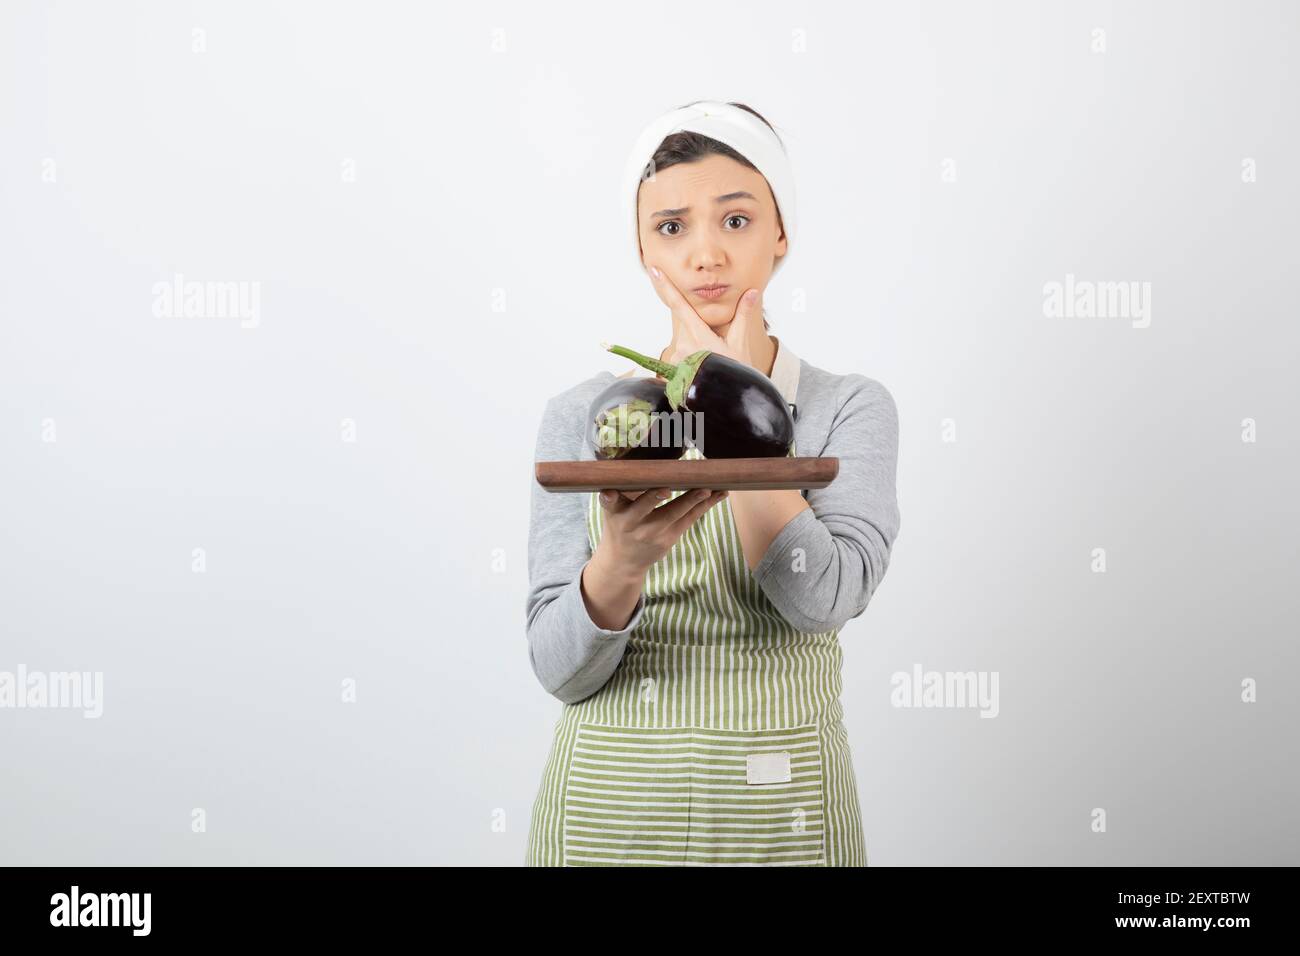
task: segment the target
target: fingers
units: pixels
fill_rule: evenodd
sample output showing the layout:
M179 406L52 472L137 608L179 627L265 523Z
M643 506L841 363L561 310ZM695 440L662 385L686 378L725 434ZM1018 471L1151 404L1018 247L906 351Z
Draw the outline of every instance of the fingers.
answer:
M676 313L679 309L683 307L693 313L693 309L663 270L652 264L647 269L653 288L663 303Z
M644 520L661 502L669 497L671 490L667 488L649 490L639 496L635 502L629 502L628 514L638 520Z
M710 493L704 498L699 500L686 510L684 514L669 525L669 533L679 537L701 516L712 507L728 496L728 491L715 491Z
M763 327L762 308L762 291L757 288L750 288L738 300L736 310L725 334L724 343L733 358L753 367L757 367L750 358L767 335Z
M682 331L674 337L680 339L686 344L694 346L691 351L709 347L714 343L721 344L721 340L703 320L664 271L651 264L647 270L652 286L662 302L670 308L674 323Z
M600 492L601 504L613 505L605 509L614 513L619 513L625 510L623 506L636 501L646 494L646 490L626 490L616 491L612 489L606 489ZM611 501L606 501L606 495L613 497Z
M687 490L669 503L659 506L671 496L671 488L661 488L638 492L621 492L611 489L602 490L598 497L603 508L610 514L625 514L633 520L654 520L666 526L672 526L685 519L698 508L705 508L727 496L726 491L712 492L708 489L697 489ZM637 495L629 499L627 495ZM687 524L694 520L692 516Z
M654 519L665 526L670 527L674 525L690 512L697 504L709 501L713 493L708 489L693 489L687 491L659 509Z
M751 334L750 329L762 325L762 290L755 288L750 288L738 300L733 319L728 328L726 338L727 344L740 345Z
M608 514L620 514L628 509L633 503L621 493L613 489L604 489L598 494L598 499L602 507Z

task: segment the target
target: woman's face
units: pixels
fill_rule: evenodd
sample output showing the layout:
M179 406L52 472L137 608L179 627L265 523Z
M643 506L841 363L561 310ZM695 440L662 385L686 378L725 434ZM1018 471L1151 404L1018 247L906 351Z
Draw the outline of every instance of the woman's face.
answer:
M658 265L710 327L724 326L732 320L740 296L749 288L765 289L778 258L785 255L787 246L769 184L761 173L725 156L711 154L700 160L678 164L656 172L655 178L640 183L638 198L638 229L644 266ZM705 295L696 289L711 285L725 285L721 295Z

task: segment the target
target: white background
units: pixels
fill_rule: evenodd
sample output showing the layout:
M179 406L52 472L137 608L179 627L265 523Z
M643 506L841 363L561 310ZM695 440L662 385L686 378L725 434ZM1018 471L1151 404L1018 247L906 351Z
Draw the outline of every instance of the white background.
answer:
M600 370L626 371L602 338L655 354L669 339L670 319L637 269L617 190L628 148L660 112L699 98L741 100L768 117L789 147L799 192L800 240L764 299L774 332L814 366L878 378L900 407L900 532L887 576L866 612L844 628L844 704L872 864L1297 864L1297 357L1297 10L1287 3L1170 3L488 5L142 2L3 5L0 27L0 669L103 671L103 717L66 710L0 710L0 862L51 864L519 863L559 704L530 673L524 631L528 505L534 437L545 399ZM890 675L923 669L999 673L1000 715L891 707ZM260 283L260 320L155 317L152 287L179 272L188 279ZM1151 321L1045 317L1043 285L1078 280L1151 282ZM1258 703L1241 702L1242 680L1258 681ZM357 703L340 702L342 680L356 680ZM1092 572L1093 548L1106 549L1107 573Z

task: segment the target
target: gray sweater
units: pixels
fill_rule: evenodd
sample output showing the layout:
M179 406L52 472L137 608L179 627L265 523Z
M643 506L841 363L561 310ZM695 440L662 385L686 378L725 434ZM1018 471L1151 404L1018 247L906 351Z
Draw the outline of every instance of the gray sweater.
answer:
M810 504L781 529L752 573L757 584L784 619L798 631L815 633L836 630L863 612L886 571L900 522L896 491L896 467L899 429L896 405L883 384L860 374L834 374L801 360L780 339L772 376L795 414L795 453L800 456L835 456L841 460L837 478L825 488L800 492ZM531 666L542 687L562 701L575 704L598 691L614 673L646 607L642 594L626 626L618 630L602 629L592 621L581 592L580 576L591 556L586 517L588 494L548 492L532 479L528 553L529 590L526 603L526 629ZM585 417L591 400L617 377L606 370L549 398L546 404L536 440L535 460L595 460L585 440ZM803 550L803 562L794 562L796 548Z

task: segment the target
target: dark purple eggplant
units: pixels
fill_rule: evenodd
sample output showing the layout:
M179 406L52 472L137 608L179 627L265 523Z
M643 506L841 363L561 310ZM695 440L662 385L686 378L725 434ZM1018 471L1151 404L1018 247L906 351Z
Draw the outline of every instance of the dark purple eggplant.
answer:
M794 420L782 394L770 378L750 366L707 349L694 352L676 365L646 356L621 346L613 345L606 350L630 359L666 379L665 396L672 410L692 413L687 433L704 458L787 457L792 454L794 439Z
M665 393L666 382L650 378L622 378L612 383L594 398L589 407L587 418L587 441L597 460L677 460L684 454L688 446L683 438L682 415L674 415Z

